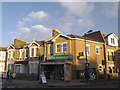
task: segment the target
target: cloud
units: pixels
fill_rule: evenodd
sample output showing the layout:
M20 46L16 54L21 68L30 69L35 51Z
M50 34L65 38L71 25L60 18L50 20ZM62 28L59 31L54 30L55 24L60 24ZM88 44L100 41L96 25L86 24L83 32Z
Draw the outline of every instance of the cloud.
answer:
M32 23L30 22L34 23L37 22L37 23L47 19L50 15L47 13L43 11L36 11L38 12L33 12L29 13L26 17L23 17L23 22L25 23L27 22Z
M94 8L94 4L93 3L83 2L61 2L62 7L66 8L67 10L66 14L67 13L68 14L79 16L77 17L88 18L89 17Z
M77 31L85 29L86 29L86 31L89 26L90 28L94 26L94 24L91 17L91 14L94 9L94 5L93 3L83 2L61 2L61 6L66 9L66 10L63 17L61 18L61 22L59 22L59 26L61 30L65 30L67 32L73 32L74 29L74 32Z

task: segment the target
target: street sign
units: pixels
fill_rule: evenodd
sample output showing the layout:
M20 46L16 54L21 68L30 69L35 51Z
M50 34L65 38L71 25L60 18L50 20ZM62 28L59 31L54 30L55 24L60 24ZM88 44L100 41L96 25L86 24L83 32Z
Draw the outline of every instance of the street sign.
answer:
M78 61L86 61L86 59L78 59Z
M42 83L45 84L47 83L46 78L44 74L42 74L41 77Z

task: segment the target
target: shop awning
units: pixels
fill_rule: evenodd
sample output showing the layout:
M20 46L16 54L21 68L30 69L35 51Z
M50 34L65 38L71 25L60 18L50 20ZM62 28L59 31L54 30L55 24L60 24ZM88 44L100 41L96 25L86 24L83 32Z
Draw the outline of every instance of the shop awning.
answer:
M28 61L14 61L14 64L28 64Z

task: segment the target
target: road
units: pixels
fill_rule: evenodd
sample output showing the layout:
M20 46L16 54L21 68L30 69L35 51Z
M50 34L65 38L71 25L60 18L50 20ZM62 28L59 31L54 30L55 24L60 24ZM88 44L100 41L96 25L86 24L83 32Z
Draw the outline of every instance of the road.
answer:
M32 81L18 80L13 80L12 82L8 82L5 80L3 80L2 87L5 88L120 88L120 83L115 83L117 82L113 83L112 82L101 84L103 83L98 84L94 83L89 82L91 83L83 82L71 82L57 81L53 81L55 80L51 81L47 81L49 82L46 84L39 84L38 81Z

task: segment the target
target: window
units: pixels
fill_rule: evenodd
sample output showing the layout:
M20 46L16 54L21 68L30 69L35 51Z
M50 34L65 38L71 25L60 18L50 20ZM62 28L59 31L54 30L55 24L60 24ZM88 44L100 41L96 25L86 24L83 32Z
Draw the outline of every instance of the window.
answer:
M5 56L4 57L4 53L2 53L2 60L4 60Z
M85 52L79 52L79 56L85 56L84 53Z
M20 65L16 65L16 69L15 67L16 70L16 73L20 73Z
M96 46L96 54L99 54L99 46Z
M115 58L113 50L111 53L112 55L112 60L115 61Z
M115 66L113 68L113 73L117 73L117 70Z
M32 75L33 72L33 67L34 69L33 64L34 63L30 63L30 72Z
M115 39L113 38L111 38L111 44L115 44Z
M31 56L34 57L34 48L32 48L31 51Z
M35 69L34 67L34 74L37 74L38 72L38 64L36 62L34 65Z
M118 56L120 59L120 51L118 51Z
M49 53L52 54L53 54L53 44L51 44L49 48Z
M11 51L9 51L9 56L7 57L11 58Z
M86 45L86 51L87 55L90 55L90 46L88 45Z
M108 61L110 61L110 55L108 50L107 53Z
M2 64L0 66L0 72L4 70L4 68Z
M0 60L5 60L5 52L1 51L3 52L0 52Z
M39 56L39 48L36 48L36 56Z
M109 73L112 73L112 68L113 67L109 66Z
M67 52L67 44L63 44L63 52Z
M23 49L20 49L20 58L23 58Z
M28 49L26 49L26 57L28 57Z
M30 73L33 74L38 74L38 63L30 63Z
M61 45L59 44L57 44L57 52L61 52Z
M103 70L102 65L99 65L99 72L102 72Z

